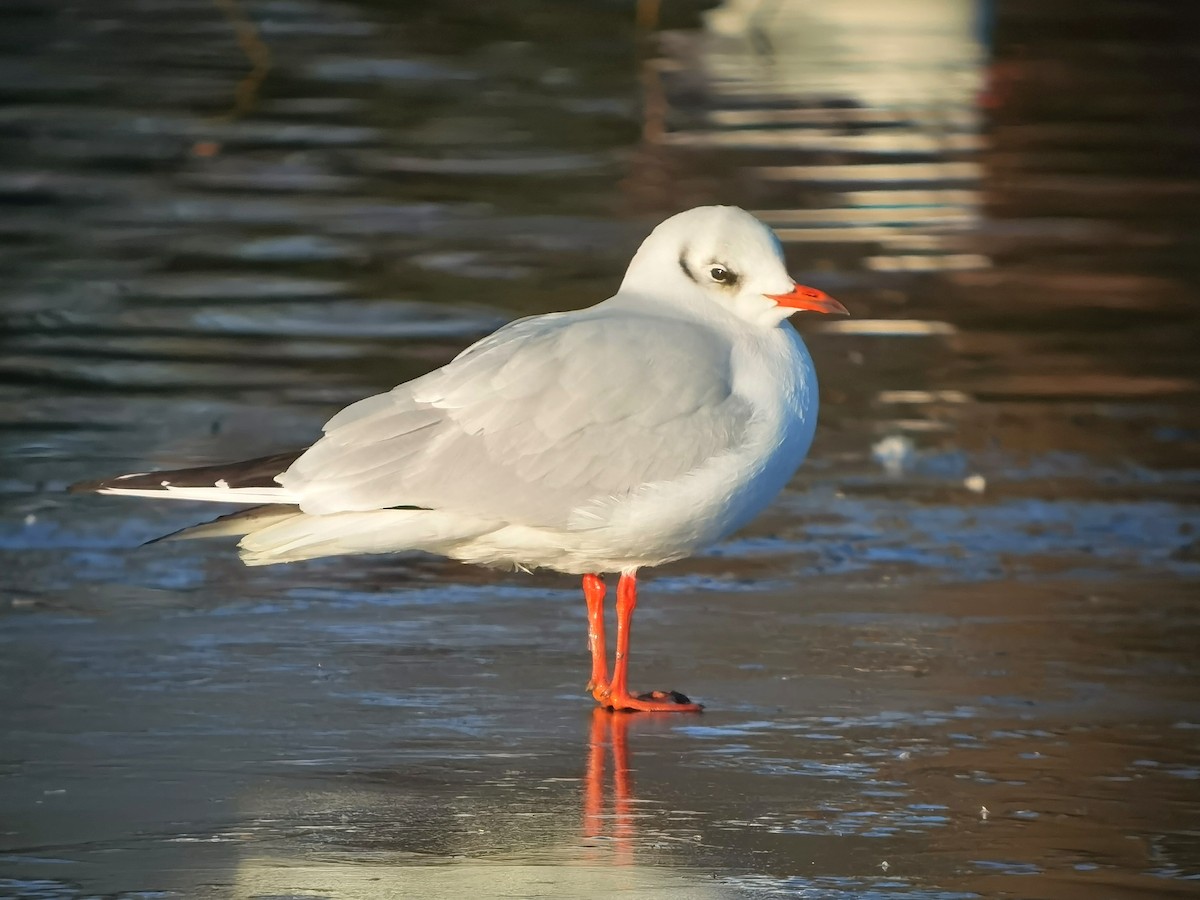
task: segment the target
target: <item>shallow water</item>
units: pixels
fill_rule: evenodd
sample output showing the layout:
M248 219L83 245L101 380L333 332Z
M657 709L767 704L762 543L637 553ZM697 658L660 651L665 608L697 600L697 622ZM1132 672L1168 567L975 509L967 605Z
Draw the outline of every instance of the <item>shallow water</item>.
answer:
M496 3L411 8L377 2L8 4L0 12L0 318L0 896L481 896L1130 897L1188 895L1200 879L1200 662L1200 449L1196 98L1184 76L1197 49L1190 15L1167 3L1094 3L1085 24L1067 2L727 3L718 8ZM570 578L493 574L415 555L246 570L225 543L139 544L204 517L204 509L62 494L79 477L216 461L302 446L338 406L441 364L472 339L519 314L587 304L611 293L630 250L658 217L700 202L738 202L778 227L796 277L843 299L854 319L799 322L822 374L822 421L811 459L770 512L725 545L647 576L635 643L634 686L680 688L709 707L699 718L594 714L587 700L583 605Z

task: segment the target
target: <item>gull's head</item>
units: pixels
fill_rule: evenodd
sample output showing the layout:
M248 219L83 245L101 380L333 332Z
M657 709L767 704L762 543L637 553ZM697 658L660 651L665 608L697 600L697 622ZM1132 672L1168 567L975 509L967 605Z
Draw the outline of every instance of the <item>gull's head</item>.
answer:
M796 284L787 272L779 239L768 227L741 208L722 206L697 207L666 219L646 238L631 262L620 289L622 293L634 293L686 304L713 302L746 320L772 328L798 311L849 314L843 305L818 290Z

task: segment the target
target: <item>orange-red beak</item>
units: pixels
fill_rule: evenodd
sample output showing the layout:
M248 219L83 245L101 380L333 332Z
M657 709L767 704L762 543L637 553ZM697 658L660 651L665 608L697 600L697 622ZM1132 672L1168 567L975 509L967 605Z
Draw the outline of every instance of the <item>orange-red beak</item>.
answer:
M849 311L838 301L830 297L822 291L802 285L796 284L791 292L783 294L771 295L763 295L784 307L830 314L850 315Z

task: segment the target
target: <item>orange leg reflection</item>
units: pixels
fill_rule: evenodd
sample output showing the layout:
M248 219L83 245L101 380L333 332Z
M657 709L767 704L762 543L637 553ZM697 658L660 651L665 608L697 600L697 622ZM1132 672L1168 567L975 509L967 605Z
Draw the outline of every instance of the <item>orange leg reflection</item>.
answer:
M629 866L633 861L633 845L635 840L633 781L629 760L627 738L630 716L596 707L592 717L584 792L584 807L583 834L585 841L607 836L611 838L615 863ZM613 762L613 787L611 813L605 810L605 764L607 747L611 747Z

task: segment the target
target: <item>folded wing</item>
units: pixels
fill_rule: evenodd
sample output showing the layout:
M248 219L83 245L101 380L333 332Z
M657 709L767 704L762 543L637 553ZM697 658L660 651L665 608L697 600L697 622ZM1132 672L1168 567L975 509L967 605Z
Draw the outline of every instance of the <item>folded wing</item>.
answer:
M327 423L324 436L277 479L306 513L319 514L413 506L538 527L567 527L573 512L597 500L620 499L650 483L674 480L738 446L750 417L750 406L732 392L728 343L701 325L650 316L605 316L593 310L520 320L473 346L440 370L347 408Z

